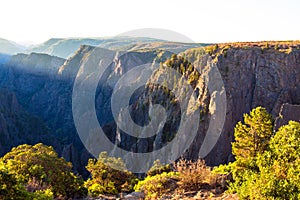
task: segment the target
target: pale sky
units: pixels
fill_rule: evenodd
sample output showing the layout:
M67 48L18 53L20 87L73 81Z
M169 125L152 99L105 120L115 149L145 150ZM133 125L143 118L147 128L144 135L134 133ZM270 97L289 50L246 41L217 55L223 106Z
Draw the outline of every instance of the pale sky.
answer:
M25 43L31 42L35 43L39 43L54 37L93 37L114 36L124 32L142 28L160 28L172 30L182 34L197 42L221 42L244 41L277 40L300 40L300 1L296 0L207 0L151 0L147 1L143 0L86 0L82 1L68 0L6 0L0 2L0 14L1 22L0 37L18 42Z

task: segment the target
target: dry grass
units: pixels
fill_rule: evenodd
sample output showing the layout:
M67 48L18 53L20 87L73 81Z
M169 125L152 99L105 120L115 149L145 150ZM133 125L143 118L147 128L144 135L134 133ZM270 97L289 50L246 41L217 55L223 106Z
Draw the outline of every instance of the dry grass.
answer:
M204 160L190 161L182 159L175 163L174 165L175 171L179 173L179 178L178 185L180 189L191 191L202 189L204 188L208 188L216 184L217 179L217 175L213 174L208 166L205 165L205 161Z

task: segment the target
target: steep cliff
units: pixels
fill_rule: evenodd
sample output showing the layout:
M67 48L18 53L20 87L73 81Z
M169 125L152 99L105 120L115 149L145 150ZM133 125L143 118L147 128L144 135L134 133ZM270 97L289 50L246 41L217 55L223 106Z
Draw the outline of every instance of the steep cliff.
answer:
M201 146L209 128L209 124L215 113L215 103L219 97L209 87L205 78L213 66L217 67L221 75L226 93L226 111L225 124L218 141L213 150L205 158L208 164L213 165L227 162L233 159L231 152L231 143L233 139L233 129L237 121L242 120L243 114L258 106L264 106L276 118L283 103L300 104L300 56L299 43L286 42L278 43L248 43L222 44L200 48L189 49L177 56L171 56L173 53L163 50L152 50L152 44L144 47L148 50L134 50L130 52L123 51L121 56L112 60L99 82L95 96L95 104L98 120L109 139L120 147L129 151L138 152L150 152L163 146L172 140L179 126L182 114L178 102L172 92L162 86L150 84L152 80L164 79L163 73L166 66L179 72L179 77L167 77L178 83L184 79L187 80L196 96L195 101L195 109L189 109L189 113L197 112L200 117L198 133L184 156L190 159L198 158ZM42 54L20 55L16 56L7 64L0 67L0 86L15 92L17 98L24 109L33 115L39 116L48 126L52 135L58 140L62 147L57 149L68 161L72 161L77 171L82 171L83 167L90 156L79 138L73 121L72 104L73 83L80 68L94 52L103 55L115 54L113 50L101 49L85 45L80 47L76 53L66 61L57 57L47 56ZM116 126L111 109L111 97L115 86L122 76L135 67L148 63L161 63L162 67L148 80L149 84L135 91L130 99L129 108L132 120L141 126L146 125L151 121L149 113L151 103L161 103L163 107L167 109L166 124L161 132L155 136L140 140L125 133ZM40 69L45 67L57 72L50 76L36 73ZM180 97L184 92L184 88L178 85L177 90ZM94 71L83 66L82 70L90 70L90 76ZM141 78L142 74L135 76L137 80ZM185 137L191 137L187 131ZM127 117L123 123L129 122ZM94 70L98 69L96 64ZM95 63L99 64L99 59ZM41 66L36 68L32 66Z
M285 104L282 104L279 114L279 115L275 120L275 130L278 130L281 126L286 125L287 125L290 120L295 121L296 121L300 122L300 105L295 105L287 103L283 103Z
M299 83L300 79L300 47L299 42L262 42L260 43L246 43L224 44L212 46L205 49L206 53L210 55L218 68L222 76L227 96L227 109L225 125L220 138L213 151L208 155L206 159L209 164L213 165L226 162L232 159L230 155L231 149L231 142L233 139L233 129L236 123L242 119L243 113L247 113L253 108L260 106L265 107L274 117L278 116L281 107L283 103L300 104L300 87ZM188 50L186 54L193 53L194 50ZM205 56L200 58L202 62ZM197 148L195 144L192 148Z
M28 113L20 106L16 97L14 94L6 90L0 89L0 151L0 155L4 154L11 150L11 148L24 143L31 144L35 144L39 142L54 146L55 149L60 149L60 145L58 141L50 133L50 131L46 125L36 116L31 115Z
M83 172L88 158L91 156L84 148L78 136L74 125L72 111L72 92L74 80L82 63L87 59L89 54L96 49L90 46L82 46L75 55L62 64L64 60L59 58L42 54L18 55L10 60L9 63L0 67L0 86L15 92L18 99L24 108L33 115L39 116L47 125L50 129L51 134L60 142L61 148L57 150L59 154L64 156L67 160L72 162L76 171ZM125 55L118 60L112 61L109 73L111 80L115 81L117 77L121 76L115 68L123 68L124 74L133 67L147 62L151 62L162 52L158 51L150 51L146 52L133 52ZM49 75L49 73L37 73L40 68L33 68L41 62L48 69L57 70L56 74ZM106 113L100 121L108 122L111 117L108 113L106 108L104 109L103 105L97 105L98 111ZM110 90L107 84L104 89L98 92L96 102L104 94L105 101L109 100L110 95L105 93ZM103 54L114 52L106 49L97 48L98 53ZM167 54L164 59L171 55Z

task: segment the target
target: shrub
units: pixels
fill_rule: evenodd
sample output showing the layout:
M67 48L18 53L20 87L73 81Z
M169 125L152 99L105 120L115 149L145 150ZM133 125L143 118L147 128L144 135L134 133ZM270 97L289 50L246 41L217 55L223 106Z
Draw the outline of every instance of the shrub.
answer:
M256 163L258 167L258 172L247 170L242 173L243 177L243 181L240 185L234 184L232 185L236 187L231 189L235 189L241 199L262 199L266 200L273 199L300 199L300 140L299 142L300 134L300 124L295 122L289 122L289 124L280 128L279 130L271 140L269 148L263 153L258 155L257 158Z
M31 192L40 191L47 191L49 188L53 193L54 197L80 197L85 195L86 191L83 185L83 180L76 176L71 171L72 167L71 163L67 162L62 158L59 158L53 148L42 144L37 144L33 146L25 144L14 148L1 159L4 165L10 173L14 174L19 181Z
M109 157L106 152L102 152L99 156L98 160L94 159L90 159L86 168L91 174L92 178L87 180L84 185L87 187L88 191L91 196L98 196L101 194L116 194L120 192L128 192L133 191L133 187L137 180L135 176L131 172L127 171L124 162L119 158Z
M166 173L168 172L162 172L164 173L153 175L155 176L148 176L143 180L138 182L138 184L134 187L135 191L143 191L145 194L146 199L157 199L163 195L173 190L177 187L178 173L172 172Z
M45 189L47 190L38 190L33 193L30 195L30 199L35 200L52 200L54 197L53 192L49 189Z
M0 199L26 199L28 195L28 193L25 188L23 184L18 180L14 174L9 173L9 172L1 162L0 164Z
M246 125L239 123L235 130L235 136L240 138L236 140L233 150L236 156L236 161L227 165L219 166L215 171L219 173L232 173L234 181L230 185L229 192L237 192L241 199L262 199L266 200L273 199L300 199L300 123L296 122L290 121L288 125L282 127L273 135L271 130L272 128L271 117L265 110L259 107L253 110L249 115L245 115L245 121Z
M279 130L271 140L269 149L259 156L258 162L259 170L260 168L259 179L257 188L259 193L265 197L265 199L299 199L300 197L300 130L300 123L291 121L290 120L289 124L282 127Z
M205 165L205 161L203 160L198 160L194 162L182 159L175 163L174 165L175 171L178 172L178 177L179 179L178 184L179 188L184 190L191 191L198 190L204 187L204 186L208 186L213 184L216 182L216 178L217 178L215 174L211 173L211 169L207 166Z
M168 172L172 171L171 166L172 165L168 164L164 165L160 163L160 160L155 160L157 161L154 161L153 165L149 170L147 173L147 176L153 176L157 174L161 174L161 173L165 172L169 173Z

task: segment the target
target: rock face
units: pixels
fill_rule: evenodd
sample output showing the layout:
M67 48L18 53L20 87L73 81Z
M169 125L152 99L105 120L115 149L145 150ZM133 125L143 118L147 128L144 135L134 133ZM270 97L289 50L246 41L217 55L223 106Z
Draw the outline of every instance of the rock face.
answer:
M282 104L279 115L276 119L275 122L275 130L278 130L281 126L286 125L287 125L290 120L300 122L300 105L294 105L286 103L284 104Z
M8 62L10 58L10 55L5 54L1 54L0 52L0 64L4 64Z
M88 153L83 152L83 146L80 140L77 136L72 117L71 103L72 85L71 81L63 79L57 75L59 67L66 61L63 59L43 54L38 54L34 53L29 55L24 55L24 54L13 56L7 64L0 66L0 83L1 87L14 92L18 100L22 106L30 115L37 116L46 124L49 130L48 131L51 135L45 143L53 146L60 156L64 155L67 161L70 161L74 163L74 170L77 172L83 172L84 170L85 162L81 163L80 160L81 152L85 161L87 161ZM75 149L71 147L75 145Z
M94 49L94 47L86 46L82 46L77 53L63 64L62 60L56 57L41 54L21 55L12 58L7 64L0 67L0 86L15 92L18 99L24 108L33 115L39 116L48 126L52 135L60 142L61 148L55 149L59 154L64 156L67 161L71 161L74 165L74 169L78 172L83 172L88 158L91 156L84 148L78 136L74 125L72 111L72 95L73 83L79 68L88 56ZM145 53L139 52L134 52L126 55L119 60L112 62L110 69L113 69L109 73L112 77L112 81L116 79L114 77L121 77L114 68L120 68L120 63L124 72L135 66L147 62L152 62L156 57L159 52L154 51ZM42 60L44 65L58 70L56 74L50 75L46 73L36 73L38 70L31 71L32 65L35 66ZM100 101L101 95L104 95L106 100L110 98L108 91L110 90L108 85L105 85L103 90L98 93L96 101ZM109 121L110 115L106 114L107 109L101 105L98 109L105 113L105 115L102 120L104 124ZM111 50L99 49L100 53L111 52ZM27 58L31 58L27 63ZM29 66L29 62L34 64ZM169 54L165 57L171 56ZM53 62L56 60L60 62Z
M213 56L217 66L222 75L227 95L227 111L225 125L220 138L213 151L207 157L207 162L212 165L226 162L231 159L230 153L231 151L231 145L230 143L233 139L233 129L236 123L242 119L243 113L247 113L252 109L258 106L264 106L275 118L280 111L281 105L285 103L296 104L300 104L300 53L299 46L290 47L288 46L284 49L275 49L274 45L264 49L262 46L254 47L235 47L233 46L225 51L220 47L217 53Z
M29 114L20 106L16 97L14 94L6 90L1 89L0 92L0 154L1 156L5 153L11 150L11 148L25 143L30 144L35 144L41 142L49 145L53 145L55 149L60 149L59 142L51 135L49 130L45 124L37 117Z
M126 52L121 56L112 60L98 84L95 99L95 104L98 120L109 139L120 147L129 151L138 152L148 152L160 148L173 139L179 125L181 112L178 101L172 93L164 87L150 84L151 80L164 79L162 68L149 79L149 84L135 91L130 100L129 108L132 120L137 124L141 126L147 125L151 119L150 113L157 111L149 104L165 102L162 106L167 109L166 124L161 132L155 136L142 140L126 135L115 123L111 109L111 98L114 88L121 77L136 66L148 63L162 63L166 66L178 71L181 76L176 78L177 83L186 78L191 86L192 90L196 95L194 99L196 108L199 108L200 115L199 128L190 148L183 154L186 158L195 159L200 156L200 150L211 121L219 109L215 107L220 94L210 89L204 77L210 72L212 66L216 66L221 75L226 93L226 111L225 124L218 141L211 152L205 158L208 165L215 165L232 160L231 149L231 143L233 139L233 130L236 123L242 120L243 114L258 106L264 106L275 118L282 109L283 116L292 116L283 119L289 120L295 116L288 114L297 109L287 104L281 108L283 103L300 104L300 54L299 45L275 48L271 46L264 48L260 46L237 46L233 45L229 48L225 46L216 47L211 53L201 49L191 49L181 53L195 66L190 68L188 63L184 64L185 68L182 72L182 63L175 63L169 59L172 53L164 50L142 50ZM48 144L54 145L58 141L56 150L69 161L73 162L76 171L82 172L87 160L90 156L78 136L74 123L72 109L72 93L74 81L81 65L85 63L91 54L95 51L102 55L114 54L113 50L97 48L85 45L80 47L76 53L66 61L59 58L42 54L18 55L4 65L0 65L0 87L14 92L17 99L25 110L32 115L36 115L49 127L49 131L55 139L48 140ZM7 123L0 119L1 130L7 130ZM184 92L183 87L179 85L176 89L181 96ZM189 109L188 114L195 113L197 109ZM7 139L9 132L3 131L3 136ZM83 66L82 70L91 70L90 76L94 71ZM16 139L17 143L26 142L26 140ZM46 68L46 73L35 73L37 72ZM2 152L7 151L9 147L3 147ZM141 79L141 73L134 78ZM122 121L129 124L129 118ZM184 136L190 138L189 131ZM163 124L163 119L156 124ZM54 44L59 41L48 41ZM97 60L95 67L101 62Z

